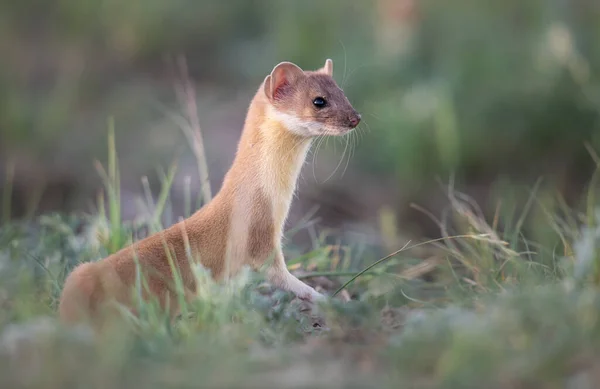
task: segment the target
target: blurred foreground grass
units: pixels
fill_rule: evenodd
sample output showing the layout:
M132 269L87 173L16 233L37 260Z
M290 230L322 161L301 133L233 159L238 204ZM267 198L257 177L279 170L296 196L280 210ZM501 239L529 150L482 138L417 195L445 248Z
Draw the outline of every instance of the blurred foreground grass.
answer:
M600 203L596 200L595 177L586 194L581 211L566 209L560 201L542 201L534 185L527 207L514 218L500 210L489 223L471 199L449 187L447 194L450 210L439 219L432 214L444 238L427 242L408 242L396 254L376 263L365 248L332 246L317 237L312 252L294 258L295 248L288 247L288 266L301 277L330 294L343 289L331 302L312 311L288 293L272 289L258 274L244 273L227 285L215 284L200 267L197 271L199 289L196 301L185 307L188 313L172 325L152 302L142 304L140 318L129 318L99 339L93 339L86 328L64 328L55 320L57 300L66 274L80 261L97 260L127 244L134 237L162 228L174 167L163 175L163 189L156 200L149 193L140 204L140 217L128 224L120 220L118 159L110 142L108 169L102 171L106 192L99 199L96 215L45 215L34 220L6 222L0 232L0 386L36 388L107 387L181 388L186 387L299 387L546 388L564 387L591 388L600 384L598 347L600 343L600 226ZM539 241L526 237L523 227L532 214L542 215L533 234ZM355 279L350 277L369 265L376 265ZM312 224L309 217L297 229Z

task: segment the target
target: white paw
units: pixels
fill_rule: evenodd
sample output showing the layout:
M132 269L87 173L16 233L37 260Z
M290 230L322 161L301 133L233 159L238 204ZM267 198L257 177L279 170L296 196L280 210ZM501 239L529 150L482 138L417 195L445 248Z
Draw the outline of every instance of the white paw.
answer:
M327 300L327 296L324 295L314 290L311 290L311 291L301 296L299 296L300 299L314 303L323 302Z
M313 301L318 302L323 302L327 300L327 296L323 294L319 293L315 291L313 294L312 299Z

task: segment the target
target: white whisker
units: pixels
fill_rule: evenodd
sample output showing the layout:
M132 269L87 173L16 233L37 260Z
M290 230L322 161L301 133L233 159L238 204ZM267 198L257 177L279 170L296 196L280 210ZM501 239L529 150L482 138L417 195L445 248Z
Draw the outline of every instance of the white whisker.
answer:
M346 141L346 145L342 154L342 156L340 160L334 170L324 182L326 182L336 173L338 169L341 165L344 159L346 152L348 148L348 141Z

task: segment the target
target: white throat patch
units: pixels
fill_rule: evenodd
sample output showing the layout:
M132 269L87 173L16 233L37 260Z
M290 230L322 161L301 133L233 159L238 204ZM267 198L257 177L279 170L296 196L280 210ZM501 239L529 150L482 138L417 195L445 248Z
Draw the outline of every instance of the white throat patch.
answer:
M281 112L270 106L271 116L276 120L280 122L291 132L301 136L315 136L321 134L323 128L323 124L315 121L309 121L303 120L291 114Z

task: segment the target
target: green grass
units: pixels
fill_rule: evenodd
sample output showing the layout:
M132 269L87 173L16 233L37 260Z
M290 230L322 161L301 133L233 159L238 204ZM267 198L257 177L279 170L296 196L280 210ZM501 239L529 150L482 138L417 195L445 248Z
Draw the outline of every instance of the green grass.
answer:
M183 307L184 314L173 324L154 302L139 302L140 317L124 316L125 321L98 339L92 338L87 328L64 328L56 319L57 300L67 273L80 261L98 260L149 232L163 228L163 214L177 165L162 174L162 188L156 201L148 189L140 203L140 217L130 224L121 221L118 160L115 152L114 127L110 123L108 169L96 163L106 191L98 198L98 211L90 215L45 215L31 221L8 220L7 200L3 200L5 221L0 232L0 387L55 388L80 388L289 387L359 388L370 387L471 388L522 388L591 387L598 384L600 333L600 231L594 185L586 193L581 212L567 209L561 201L542 200L540 183L534 185L528 200L519 214L499 206L491 223L472 200L448 186L448 211L439 217L429 215L439 226L443 238L403 243L398 250L378 260L367 250L328 243L326 233L316 237L312 251L288 260L288 267L300 277L337 297L312 311L290 294L270 287L259 273L244 272L227 284L214 283L204 268L194 267L199 286L196 299ZM310 215L287 233L313 225ZM395 223L382 212L383 224L393 231Z

